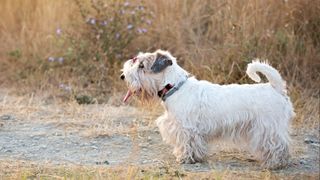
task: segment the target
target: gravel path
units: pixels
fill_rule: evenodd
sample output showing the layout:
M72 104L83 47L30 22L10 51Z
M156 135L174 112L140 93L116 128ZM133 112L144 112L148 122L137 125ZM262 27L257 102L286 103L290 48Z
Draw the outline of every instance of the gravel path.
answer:
M159 133L153 122L154 116L149 117L135 108L128 106L98 105L77 106L70 109L63 107L56 107L51 105L23 106L10 106L10 102L6 101L0 108L0 162L17 160L31 162L39 164L49 163L55 165L64 165L105 166L128 165L127 164L160 166L167 164L179 165L175 163L171 148L163 143ZM319 157L320 153L319 130L311 130L306 133L295 131L291 134L293 139L292 146L292 157L290 166L285 169L277 171L282 173L319 174ZM231 149L218 148L218 151L213 151L207 163L190 165L181 165L182 168L188 171L209 171L213 169L223 170L228 169L239 171L247 170L260 171L259 164L253 160L245 152L235 151ZM0 103L4 102L4 98L0 99Z

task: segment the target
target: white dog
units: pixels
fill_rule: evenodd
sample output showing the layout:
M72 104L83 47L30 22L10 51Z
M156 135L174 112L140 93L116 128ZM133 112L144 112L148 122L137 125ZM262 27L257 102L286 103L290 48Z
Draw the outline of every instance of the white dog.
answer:
M125 79L128 84L129 88L128 92L124 99L125 102L133 94L139 94L145 91L148 95L160 98L165 109L165 113L156 120L157 125L164 141L170 144L174 147L173 153L176 157L178 162L185 163L193 163L203 161L208 154L208 143L219 139L230 140L238 144L245 145L248 151L255 155L257 159L261 161L263 166L267 168L277 168L285 166L288 162L289 156L289 146L290 138L288 132L289 122L294 116L292 104L286 93L286 89L285 84L277 70L266 63L255 61L249 64L246 72L250 78L259 83L261 78L255 72L259 72L266 76L270 83L250 84L237 85L239 84L223 85L213 84L207 81L199 81L193 77L189 77L189 73L178 65L175 58L168 51L157 50L156 52L150 53L140 53L136 57L125 62L121 79Z

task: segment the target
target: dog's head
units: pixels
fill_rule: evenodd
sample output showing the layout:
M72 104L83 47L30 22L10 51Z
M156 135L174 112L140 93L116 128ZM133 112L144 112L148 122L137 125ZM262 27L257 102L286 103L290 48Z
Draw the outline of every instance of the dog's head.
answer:
M175 77L177 71L173 70L179 66L176 64L176 60L168 51L158 50L152 53L140 53L135 57L126 61L122 70L121 79L126 81L129 89L123 101L127 101L129 97L133 94L146 94L153 97L157 95L158 91L165 86L168 81L174 81L169 79Z

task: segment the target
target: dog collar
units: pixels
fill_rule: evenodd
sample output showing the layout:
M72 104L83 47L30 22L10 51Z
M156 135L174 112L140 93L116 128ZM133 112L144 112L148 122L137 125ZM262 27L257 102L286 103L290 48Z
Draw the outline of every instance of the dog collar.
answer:
M170 85L172 84L167 84L162 90L158 91L158 96L164 101L170 96L176 92L176 91L180 89L180 88L187 80L186 78L186 80L179 82L176 86Z

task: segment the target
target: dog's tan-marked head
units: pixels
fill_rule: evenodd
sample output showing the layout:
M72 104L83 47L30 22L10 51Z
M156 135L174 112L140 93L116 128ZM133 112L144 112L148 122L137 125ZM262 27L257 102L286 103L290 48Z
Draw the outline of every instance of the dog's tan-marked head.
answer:
M176 60L168 51L158 50L152 53L140 53L135 57L126 61L122 70L121 79L126 81L129 89L123 101L126 102L132 94L137 94L144 93L150 96L157 96L158 91L163 87L166 82L168 78L166 78L172 71L168 70L176 66Z

